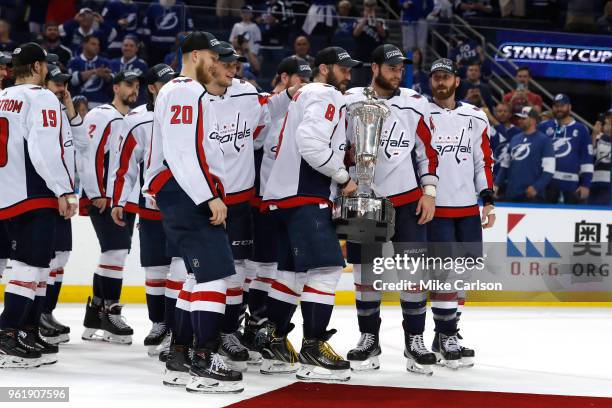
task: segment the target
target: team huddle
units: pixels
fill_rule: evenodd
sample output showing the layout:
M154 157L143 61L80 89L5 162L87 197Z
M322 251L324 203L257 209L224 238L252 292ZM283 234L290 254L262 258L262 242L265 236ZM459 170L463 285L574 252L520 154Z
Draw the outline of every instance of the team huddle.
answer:
M328 328L345 259L331 217L335 197L354 195L358 187L351 174L355 156L349 104L366 99L362 88L348 89L352 68L362 65L340 47L326 47L316 55L314 67L295 55L280 61L273 92L261 95L250 83L235 78L240 55L208 32L193 31L181 43L182 65L180 74L161 63L142 76L126 70L113 77L113 102L93 108L83 119L75 112L66 84L70 77L52 64L58 58L33 43L24 44L12 53L16 84L0 93L0 275L11 258L0 323L0 368L30 368L56 363L60 344L69 340L70 329L53 317L72 243L70 218L78 213L89 217L102 250L85 310L83 340L131 344L133 331L122 314L120 300L124 267L137 219L148 314L152 327L144 341L150 355L164 361L163 384L201 393L235 393L244 390L243 373L255 367L264 375L293 375L302 380L348 381L351 371L378 369L381 292L374 290L370 272L373 257L379 256L383 246L347 243L347 261L353 264L358 325L362 337L344 359L329 344L336 330ZM406 241L427 247L427 243L482 242L482 230L494 224L492 157L487 117L479 108L454 100L459 81L454 63L446 58L435 61L430 70L432 100L401 86L405 65L410 62L397 47L385 43L372 52L372 90L391 111L383 126L372 190L376 196L388 198L395 208L394 247L397 253ZM407 370L429 376L437 363L454 369L472 366L475 351L461 345L458 325L464 293L416 290L400 292ZM303 316L303 341L298 353L288 339L298 304ZM423 341L428 294L435 325L435 338L430 351ZM149 102L133 109L143 80Z

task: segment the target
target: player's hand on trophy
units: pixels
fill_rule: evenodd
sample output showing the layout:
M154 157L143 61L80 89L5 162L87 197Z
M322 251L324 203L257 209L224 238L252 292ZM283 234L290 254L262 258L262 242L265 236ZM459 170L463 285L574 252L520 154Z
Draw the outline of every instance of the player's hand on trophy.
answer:
M122 227L126 226L126 224L124 220L124 211L123 207L114 207L111 212L111 216L114 222L118 225Z
M75 194L68 194L62 196L58 198L58 209L60 216L67 220L76 215L78 208L78 199Z
M433 219L435 211L435 198L429 195L424 194L419 200L417 206L416 215L420 215L418 222L419 226L425 224Z
M227 214L227 207L220 198L216 198L208 202L208 205L211 211L212 215L209 219L212 225L223 225L225 221Z
M357 188L357 184L351 179L350 178L346 185L342 187L341 192L342 196L349 196L356 192Z
M106 208L107 204L107 199L105 198L96 198L95 200L94 198L91 202L94 207L98 208L99 212L99 213L103 213Z
M533 186L528 186L525 192L527 198L532 198L536 197L538 192L537 191Z
M496 217L494 211L494 206L492 205L487 205L483 207L482 214L481 222L483 229L485 229L493 227L496 220Z
M589 188L584 186L577 187L576 194L580 200L586 200L589 196L590 192Z

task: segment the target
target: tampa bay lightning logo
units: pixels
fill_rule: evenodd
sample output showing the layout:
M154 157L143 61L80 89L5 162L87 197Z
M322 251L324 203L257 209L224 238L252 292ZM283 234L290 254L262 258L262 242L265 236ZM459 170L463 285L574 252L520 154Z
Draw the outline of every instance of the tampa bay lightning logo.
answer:
M572 149L570 138L566 137L563 137L555 139L554 138L553 145L555 153L555 158L560 158L568 156L571 153Z
M93 75L84 83L81 89L82 92L91 93L96 92L103 88L104 84L104 82L102 78L96 75Z
M531 143L522 143L512 147L510 154L512 159L512 160L519 161L523 160L529 156L530 154L530 149Z
M177 26L179 22L179 18L175 12L170 12L159 17L156 21L156 25L159 30L169 30L173 29Z
M123 17L128 23L128 24L124 29L124 30L129 31L134 31L137 29L138 19L137 13L129 13L123 16Z

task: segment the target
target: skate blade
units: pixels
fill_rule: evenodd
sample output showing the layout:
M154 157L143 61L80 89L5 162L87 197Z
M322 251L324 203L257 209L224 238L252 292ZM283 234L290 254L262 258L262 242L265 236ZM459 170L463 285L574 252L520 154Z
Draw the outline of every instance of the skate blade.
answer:
M162 350L160 349L158 349L158 345L151 345L147 346L147 355L150 357L158 357Z
M262 359L262 363L260 369L260 373L266 375L292 374L297 372L299 368L298 363L289 363L278 360Z
M82 340L89 341L104 341L104 337L102 333L101 335L100 329L88 328L86 328L81 336Z
M310 365L302 365L296 374L296 378L305 381L320 381L341 382L345 382L350 380L350 370L330 370L322 367Z
M263 360L263 359L260 352L254 351L250 351L249 349L249 359L246 363L250 366L258 366L262 364Z
M191 393L214 394L236 394L242 392L244 388L242 381L235 382L227 381L220 381L204 377L200 377L190 376L190 379L186 386L186 391Z
M474 357L462 357L460 361L460 367L458 368L470 368L474 366Z
M185 387L188 383L191 377L188 372L184 372L172 371L165 369L162 381L164 385L171 387Z
M51 365L57 363L58 359L57 354L53 353L54 354L43 354L39 360L41 365Z
M62 335L50 337L42 336L44 340L51 344L56 345L66 343L70 342L69 341L69 335L67 334L60 334Z
M349 360L350 364L351 370L356 372L363 371L368 371L380 369L380 365L379 361L378 356L373 356L363 361L353 360Z
M442 366L453 370L457 370L459 369L461 364L461 360L460 359L454 360L446 360L442 357L441 353L435 353L436 355L437 360L437 364Z
M40 367L42 363L40 358L23 358L15 356L5 355L0 356L0 369L31 369Z
M226 356L222 356L222 358L225 363L230 369L241 372L243 373L247 371L248 367L247 366L247 361L235 361Z
M105 330L103 338L104 341L112 344L131 345L132 343L132 336L130 335L116 335L111 333Z
M431 365L420 364L413 360L409 358L408 357L406 367L409 372L422 375L428 376L432 376L433 374L433 370L431 366Z

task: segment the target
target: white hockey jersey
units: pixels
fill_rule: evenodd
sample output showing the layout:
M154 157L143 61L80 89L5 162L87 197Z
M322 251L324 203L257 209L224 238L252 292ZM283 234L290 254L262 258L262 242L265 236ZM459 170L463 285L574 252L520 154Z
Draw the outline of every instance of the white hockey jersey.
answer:
M231 86L227 88L225 94L218 96L207 93L205 99L215 105L215 110L219 128L218 139L224 154L225 176L224 188L225 192L224 202L229 205L236 204L249 201L255 194L254 184L255 180L254 143L262 131L269 122L269 115L267 107L267 97L259 94L253 85L243 80L233 79Z
M47 89L29 84L21 84L0 91L0 219L7 219L35 209L44 208L58 208L57 197L74 192L74 184L67 157L63 128L70 125L64 122L60 103L55 95Z
M337 182L331 178L338 174L340 169L344 169L344 157L346 145L345 130L345 106L343 96L335 87L320 83L311 83L301 88L293 97L279 134L277 156L266 184L263 202L264 208L287 208L310 204L329 204L337 197Z
M442 108L430 99L430 105L432 121L430 125L433 137L432 144L438 153L439 159L438 173L439 177L437 189L435 217L454 218L480 214L477 202L478 194L487 189L493 189L493 176L492 172L493 160L491 149L489 143L489 123L485 113L478 108L468 103L458 102L454 110Z
M83 186L83 190L88 199L91 200L98 198L111 198L107 194L111 146L116 144L120 137L123 127L123 114L116 109L112 104L105 104L96 107L87 113L84 119L84 124L85 130L89 139L89 145L82 159L82 162L78 169L83 172L79 175Z
M153 111L148 111L145 105L141 105L130 112L124 119L124 130L120 138L120 143L111 153L113 166L109 180L109 186L112 185L112 207L119 206L129 212L139 214L141 218L160 220L162 216L149 200L141 194L142 178L144 171L145 152L150 144L153 127Z
M410 89L400 88L388 99L380 98L379 101L384 103L390 110L390 115L386 120L383 126L372 188L377 197L387 197L396 207L416 201L422 196L421 186L428 185L436 185L438 181L437 171L438 161L437 153L431 144L431 133L429 128L430 118L429 102L417 92ZM367 100L363 93L364 87L349 89L345 94L345 99L347 107L347 138L354 144L350 105L358 101ZM415 156L416 172L414 167L412 155L414 151Z
M68 171L72 180L75 180L76 164L76 149L75 147L76 139L82 139L83 130L84 128L82 119L78 113L71 120L68 118L65 106L60 102L62 109L62 124L68 124L62 126L62 132L64 143L64 157Z
M218 197L223 199L224 177L225 179L223 154L219 140L218 126L213 103L207 102L205 88L198 82L188 77L179 77L165 84L156 98L154 114L153 131L143 189L143 193L153 196L163 188L170 179L174 178L179 187L198 205Z

